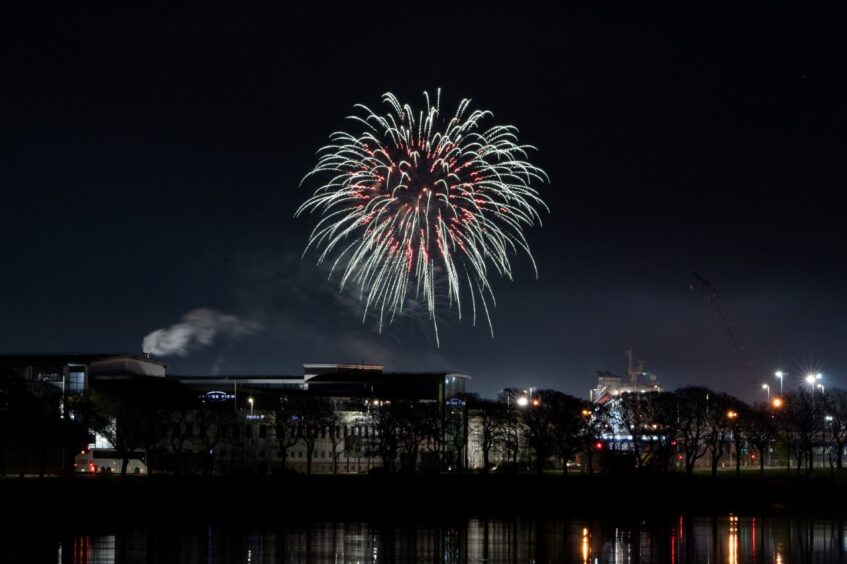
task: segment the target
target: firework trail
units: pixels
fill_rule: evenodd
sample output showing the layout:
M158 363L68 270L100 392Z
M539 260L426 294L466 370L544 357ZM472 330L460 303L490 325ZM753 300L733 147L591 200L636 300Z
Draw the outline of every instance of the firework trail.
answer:
M350 116L359 130L356 134L340 131L331 134L329 144L319 149L317 166L302 180L318 175L326 180L297 210L295 217L307 211L323 215L310 236L304 255L312 248L319 251L318 263L331 262L331 273L340 271L340 291L349 283L358 286L364 306L363 323L369 312L378 313L380 332L385 322L391 323L411 296L425 304L439 343L436 309L445 299L450 310L455 306L460 320L469 300L474 324L481 309L494 336L489 308L496 303L488 277L492 272L512 280L510 253L525 252L538 272L522 229L540 222L539 208L548 209L531 183L547 181L546 173L526 160L532 146L518 144L516 127L500 125L481 130L480 123L492 115L490 111L470 110L470 100L464 98L451 118L440 115L440 89L433 103L425 91L426 106L417 113L388 92L382 96L390 111L380 115L362 104L354 106L361 114Z

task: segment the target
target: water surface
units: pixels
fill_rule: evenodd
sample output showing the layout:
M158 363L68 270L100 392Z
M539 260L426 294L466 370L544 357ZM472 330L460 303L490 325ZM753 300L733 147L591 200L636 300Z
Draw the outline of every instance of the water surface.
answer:
M652 562L684 563L843 562L847 553L847 519L728 515L697 517L682 516L641 521L619 520L612 517L588 519L472 519L449 524L368 522L314 522L309 524L238 527L214 525L186 526L183 530L152 526L121 531L79 529L76 533L55 533L31 527L26 534L3 533L0 537L0 562L112 563L117 562L198 562L211 563L244 562L372 563L385 562L546 562L619 563Z

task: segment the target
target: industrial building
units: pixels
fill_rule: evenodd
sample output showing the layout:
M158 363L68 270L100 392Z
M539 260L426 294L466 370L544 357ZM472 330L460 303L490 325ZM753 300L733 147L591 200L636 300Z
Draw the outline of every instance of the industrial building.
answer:
M219 471L273 471L283 458L286 469L315 472L362 472L381 465L374 410L395 401L423 407L428 405L442 420L452 411L449 400L464 393L468 375L444 372L386 372L383 366L363 364L306 364L300 375L250 375L200 376L168 374L166 364L144 355L124 354L25 354L0 356L0 374L48 400L59 418L73 420L78 399L88 390L105 393L122 401L125 412L140 411L155 424L156 444L134 444L132 448L147 448L151 459L157 458L160 469ZM300 418L281 409L281 402L301 398L319 398L332 407L333 417L311 437L296 436L282 441L278 435L287 425L279 417ZM88 448L109 448L118 435L131 435L130 423L143 418L119 412L114 415L114 435L90 431ZM443 452L446 436L433 441L421 440L420 454L413 461L403 460L404 465L418 468L436 442ZM464 452L451 452L451 459L464 459ZM53 460L58 456L55 452L46 454ZM2 465L8 468L8 456Z

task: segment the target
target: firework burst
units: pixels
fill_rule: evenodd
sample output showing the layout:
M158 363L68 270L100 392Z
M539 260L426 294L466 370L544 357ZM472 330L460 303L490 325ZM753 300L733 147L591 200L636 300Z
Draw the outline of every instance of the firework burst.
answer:
M474 325L481 309L494 336L489 308L496 303L489 279L491 272L512 280L510 255L523 250L538 272L522 229L540 222L539 209L547 209L532 183L547 181L545 172L527 161L527 151L535 147L518 144L516 127L500 125L482 129L480 123L492 115L489 111L470 109L470 100L464 98L451 118L440 115L440 89L433 102L425 91L426 107L417 112L388 92L382 96L390 111L380 115L364 105L354 106L361 114L348 117L357 125L358 133L334 132L329 143L318 151L318 163L303 181L317 175L326 180L297 210L296 217L307 211L323 215L310 236L304 255L311 247L319 251L318 263L331 262L331 273L340 271L340 291L351 283L358 287L364 305L363 322L370 311L378 315L380 332L385 322L391 323L411 297L425 304L438 341L437 311L445 300L449 310L455 308L460 320L469 300Z

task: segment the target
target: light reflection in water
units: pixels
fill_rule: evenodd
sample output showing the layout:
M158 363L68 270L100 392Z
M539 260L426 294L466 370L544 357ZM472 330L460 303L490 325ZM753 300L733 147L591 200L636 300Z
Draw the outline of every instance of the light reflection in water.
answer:
M739 550L738 543L738 517L730 514L729 519L729 528L728 551L728 560L729 564L738 564L738 554Z
M735 514L709 517L674 517L666 520L578 519L474 519L442 525L359 522L327 522L295 527L273 526L248 529L201 526L192 530L144 529L108 534L51 535L34 529L23 535L0 531L0 562L54 562L79 564L121 562L308 562L316 564L343 562L477 562L496 563L519 562L563 562L604 563L667 562L678 564L705 562L740 564L751 562L844 562L847 538L847 519L812 519L739 516Z

